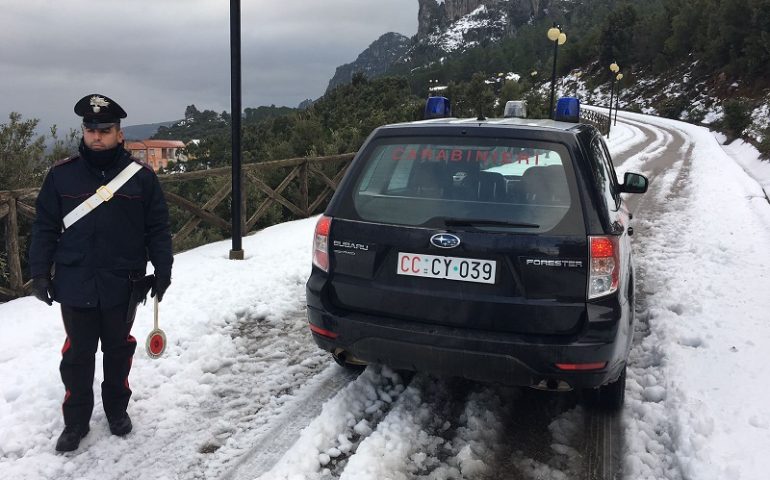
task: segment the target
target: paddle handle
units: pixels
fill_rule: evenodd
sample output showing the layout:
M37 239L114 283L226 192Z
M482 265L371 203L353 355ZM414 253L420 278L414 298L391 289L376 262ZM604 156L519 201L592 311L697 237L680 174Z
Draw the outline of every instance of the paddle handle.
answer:
M154 298L154 329L158 329L159 328L158 324L159 324L159 304L157 296L157 294Z

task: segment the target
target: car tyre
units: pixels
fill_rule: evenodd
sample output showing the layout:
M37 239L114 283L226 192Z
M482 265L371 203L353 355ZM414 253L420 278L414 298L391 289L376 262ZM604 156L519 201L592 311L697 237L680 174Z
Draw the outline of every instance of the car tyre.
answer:
M597 388L588 390L586 394L588 406L606 412L617 412L621 410L623 406L625 397L626 375L627 366L624 366L620 376L617 380Z

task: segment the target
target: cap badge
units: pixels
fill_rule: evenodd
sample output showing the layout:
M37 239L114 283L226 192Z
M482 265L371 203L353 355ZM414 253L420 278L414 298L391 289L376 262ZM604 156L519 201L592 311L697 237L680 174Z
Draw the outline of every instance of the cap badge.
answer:
M102 107L106 107L110 104L103 97L97 96L93 96L90 100L90 104L92 107L94 113L99 113L101 108Z

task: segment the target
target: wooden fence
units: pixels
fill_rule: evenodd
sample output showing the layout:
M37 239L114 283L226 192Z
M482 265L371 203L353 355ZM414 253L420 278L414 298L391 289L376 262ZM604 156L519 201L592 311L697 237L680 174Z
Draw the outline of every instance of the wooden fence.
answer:
M343 154L334 156L290 159L242 165L242 232L249 232L276 222L308 217L322 210L337 187L354 154ZM231 205L229 201L232 185L230 167L158 176L171 211L174 249L178 251L203 243L227 237L231 231L230 217ZM5 226L1 233L4 240L0 246L0 299L9 299L28 294L31 281L25 280L27 247L30 227L35 215L35 201L39 188L0 192L0 220Z
M305 157L242 165L242 232L250 232L277 222L308 217L320 211L337 187L354 154L307 158ZM230 195L232 187L230 167L220 168L159 176L171 213L174 250L178 251L227 237L231 232L230 214L231 210ZM30 281L25 279L27 248L30 227L35 215L35 201L39 188L9 191L0 191L0 220L4 225L4 231L0 231L0 301L24 295L29 292ZM609 119L605 113L581 108L581 121L595 126L606 135Z
M607 135L609 130L609 122L610 120L607 114L601 112L596 110L581 108L580 111L580 122L590 124L597 128L603 135Z

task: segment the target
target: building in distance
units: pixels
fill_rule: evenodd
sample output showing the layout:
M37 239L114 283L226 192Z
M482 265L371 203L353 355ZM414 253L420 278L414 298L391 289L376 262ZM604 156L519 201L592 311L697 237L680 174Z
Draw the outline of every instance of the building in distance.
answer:
M184 142L176 140L142 140L140 141L126 141L125 148L130 152L132 156L149 165L156 171L167 167L169 162L187 162L187 157L182 153L185 146Z

